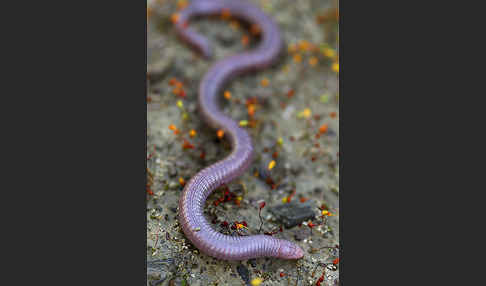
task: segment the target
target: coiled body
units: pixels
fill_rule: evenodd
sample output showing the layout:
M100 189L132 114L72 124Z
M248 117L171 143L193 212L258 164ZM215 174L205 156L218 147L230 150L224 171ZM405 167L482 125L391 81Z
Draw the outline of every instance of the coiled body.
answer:
M277 59L283 45L278 28L265 14L256 7L243 0L194 0L191 4L180 12L178 20L175 26L178 33L183 39L197 49L206 57L211 57L211 49L207 39L197 33L187 26L189 19L195 16L216 15L226 11L235 17L259 26L262 33L262 40L259 46L254 50L229 57L218 62L209 70L200 83L198 100L200 111L205 121L212 127L216 129L221 129L230 141L233 149L229 156L197 173L186 185L179 200L179 218L180 224L186 236L200 251L217 258L228 260L241 260L259 257L277 257L287 259L299 259L304 255L301 248L292 242L265 235L240 236L236 237L221 234L213 229L203 215L203 208L207 197L217 187L231 181L242 174L250 165L253 155L253 148L250 136L244 129L240 128L236 122L222 113L218 107L217 97L223 85L233 77L244 72L267 67Z

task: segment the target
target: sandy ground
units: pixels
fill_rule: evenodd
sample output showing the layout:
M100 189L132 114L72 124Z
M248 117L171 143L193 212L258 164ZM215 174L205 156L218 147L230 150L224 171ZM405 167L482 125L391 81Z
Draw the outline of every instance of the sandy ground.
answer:
M270 0L252 0L274 19L280 28L287 46L278 64L269 69L237 78L224 88L232 94L230 98L221 97L221 108L237 121L248 121L247 128L253 139L256 156L251 168L241 177L227 186L232 195L227 202L214 203L223 196L224 188L217 189L208 199L206 210L207 219L214 222L214 228L226 234L239 235L258 234L260 226L259 207L262 201L267 205L260 211L263 222L262 232L273 232L275 237L288 239L299 244L307 252L302 260L294 261L266 258L237 262L220 261L202 254L184 237L177 222L177 204L183 183L187 181L199 170L221 159L231 151L227 141L218 137L217 131L209 128L201 120L196 107L198 83L213 62L204 60L176 37L171 22L171 17L185 1L169 0L148 1L148 137L147 238L147 269L148 285L251 285L255 278L262 278L261 285L315 285L322 276L321 285L338 285L339 276L338 249L324 247L337 245L339 240L338 85L338 72L335 65L337 54L337 23L332 12L337 3L326 0ZM249 49L258 41L243 24L232 20L203 18L192 22L191 26L209 38L215 50L215 60ZM285 228L270 210L289 201L293 204L309 204L316 218L289 229ZM234 222L247 223L247 228L232 229ZM269 171L269 164L273 159L276 165ZM245 46L245 35L249 41ZM224 227L225 220L230 226Z

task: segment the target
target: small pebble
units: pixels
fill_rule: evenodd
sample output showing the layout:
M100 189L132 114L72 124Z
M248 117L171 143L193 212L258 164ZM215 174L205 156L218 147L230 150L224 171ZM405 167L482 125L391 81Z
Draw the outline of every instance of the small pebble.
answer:
M239 264L237 267L237 271L240 276L245 283L248 284L249 284L249 271L247 267L242 264Z
M233 45L238 39L238 33L236 33L232 30L227 30L225 29L216 35L216 38L218 41L224 47L228 47Z
M174 166L170 165L168 167L168 173L170 177L174 177L177 176L177 170Z
M171 181L169 184L169 188L172 189L178 189L180 185L179 182Z
M283 223L286 228L291 228L299 224L314 218L315 217L315 213L312 207L309 203L303 203L292 201L292 202L279 205L269 209L271 213L273 213L277 219Z

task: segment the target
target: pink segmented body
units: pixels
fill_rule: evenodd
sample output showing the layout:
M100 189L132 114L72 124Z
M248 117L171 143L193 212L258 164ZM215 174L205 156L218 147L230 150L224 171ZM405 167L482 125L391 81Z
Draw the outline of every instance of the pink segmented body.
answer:
M303 251L298 245L289 241L266 235L236 236L224 235L214 230L204 216L203 208L208 195L216 188L231 181L242 174L250 165L253 155L253 148L251 139L247 132L234 121L220 111L217 102L217 97L223 85L235 76L248 71L267 67L275 62L283 46L279 31L274 22L255 6L243 0L194 0L190 5L180 12L175 26L179 36L199 51L206 57L211 57L211 49L208 40L187 26L189 19L195 16L217 15L227 10L234 17L239 18L247 22L258 25L261 31L262 39L258 47L254 50L229 57L218 62L210 68L200 83L198 103L203 119L213 128L223 130L232 145L233 150L226 158L202 170L193 177L185 186L179 201L179 220L183 231L188 239L201 251L206 254L223 260L242 260L260 257L276 257L286 259L298 259L303 257Z

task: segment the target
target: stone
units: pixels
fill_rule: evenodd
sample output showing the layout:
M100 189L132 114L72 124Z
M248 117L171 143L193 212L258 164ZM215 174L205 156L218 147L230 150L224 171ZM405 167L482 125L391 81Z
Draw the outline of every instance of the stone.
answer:
M180 187L180 184L177 182L173 181L169 183L169 188L172 189L176 189Z
M237 42L238 40L238 34L233 31L225 29L216 35L216 38L221 45L225 47L227 47L231 46Z
M177 170L174 166L170 165L168 167L168 173L171 178L175 177L176 175L177 177Z
M237 266L237 271L242 279L248 286L249 282L249 271L247 267L242 264L241 264Z
M315 216L314 210L312 208L311 204L307 203L302 203L293 201L293 202L283 204L270 208L270 212L275 216L277 220L283 223L286 228L291 228L305 221L313 219Z

